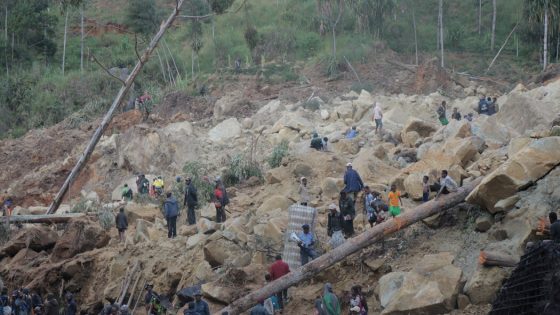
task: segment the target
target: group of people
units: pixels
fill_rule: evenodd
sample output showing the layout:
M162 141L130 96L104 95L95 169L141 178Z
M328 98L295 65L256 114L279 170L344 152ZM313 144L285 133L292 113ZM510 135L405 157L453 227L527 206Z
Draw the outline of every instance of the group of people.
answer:
M479 100L478 105L476 110L479 115L486 115L490 116L496 114L499 110L499 106L497 102L497 97L490 98L492 97L481 96ZM437 107L436 113L441 124L445 126L450 122L447 118L447 105L446 101L442 101L442 103ZM451 115L451 119L458 120L464 118L469 121L472 121L474 116L472 112L464 116L459 112L457 107L454 107Z
M0 296L0 314L5 315L58 315L62 314L67 315L76 315L78 312L77 304L72 293L68 292L63 296L64 302L61 306L53 293L50 293L46 295L45 301L38 292L24 288L12 291L11 295L9 297L7 288L3 286Z
M162 176L155 177L151 184L147 177L143 174L139 174L136 179L137 190L139 195L148 195L153 198L157 198L163 195L164 190L165 186ZM123 188L122 197L127 200L132 200L133 195L131 190L126 183Z
M153 284L147 284L145 288L146 292L144 299L145 308L148 315L162 315L168 313L161 301L160 295L156 293L153 289ZM207 302L202 299L202 293L199 289L194 292L194 300L187 304L184 310L184 315L210 315L209 306Z

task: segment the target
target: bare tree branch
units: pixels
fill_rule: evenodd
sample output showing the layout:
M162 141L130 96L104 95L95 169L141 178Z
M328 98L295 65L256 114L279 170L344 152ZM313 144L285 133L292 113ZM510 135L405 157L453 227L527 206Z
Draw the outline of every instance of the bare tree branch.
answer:
M92 58L107 74L121 82L124 86L125 85L125 81L124 81L120 78L112 74L109 69L104 66L95 56L95 55L91 54Z
M138 51L138 38L136 33L134 34L135 36L135 53L139 62L142 62L142 60Z

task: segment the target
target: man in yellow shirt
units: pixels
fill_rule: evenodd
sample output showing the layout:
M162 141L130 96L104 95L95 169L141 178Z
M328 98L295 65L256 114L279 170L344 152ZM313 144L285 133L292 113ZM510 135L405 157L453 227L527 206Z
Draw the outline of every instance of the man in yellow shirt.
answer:
M396 186L395 184L391 185L391 190L388 195L389 203L389 213L394 217L400 215L402 202L401 195L400 191L397 191Z

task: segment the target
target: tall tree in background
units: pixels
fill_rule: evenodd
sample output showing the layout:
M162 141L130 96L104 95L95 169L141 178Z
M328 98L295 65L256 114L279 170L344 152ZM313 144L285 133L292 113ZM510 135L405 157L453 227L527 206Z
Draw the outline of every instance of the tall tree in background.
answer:
M496 0L492 0L493 9L492 14L492 22L491 41L491 51L494 51L495 41L496 20L497 10Z
M125 22L130 28L134 32L146 37L154 33L157 29L161 20L161 15L156 5L156 0L130 0L127 9Z
M385 24L385 20L394 10L396 6L395 0L351 0L347 3L356 17L356 27L358 31L365 33L370 33L379 39L383 38L383 32Z
M438 20L439 28L439 36L440 44L441 58L440 56L441 62L441 67L443 68L445 64L444 61L444 40L443 15L443 0L439 0Z
M482 16L482 0L478 0L478 34L481 35Z
M68 8L67 8L64 13L65 17L64 28L63 45L62 64L61 69L63 77L65 73L65 62L66 52L67 36L67 32L68 22L69 12Z
M336 29L342 17L344 10L345 5L344 0L317 0L317 7L320 19L330 28L332 35L332 59L329 66L329 74L334 75L337 70L337 57L336 34Z
M543 71L547 68L549 56L548 52L549 32L549 27L554 26L558 27L560 5L559 0L525 0L525 13L530 24L537 25L542 25L543 33L543 47L542 51Z

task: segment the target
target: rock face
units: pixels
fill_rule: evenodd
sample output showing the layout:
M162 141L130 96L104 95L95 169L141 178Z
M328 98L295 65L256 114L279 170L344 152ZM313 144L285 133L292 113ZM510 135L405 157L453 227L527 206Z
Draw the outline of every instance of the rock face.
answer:
M496 212L496 203L513 195L519 190L534 182L547 173L554 167L560 164L560 137L550 137L535 140L526 146L484 179L482 183L467 197L467 202L479 204L492 213Z
M14 256L21 250L25 248L29 248L37 252L52 249L57 241L58 237L57 233L49 228L43 227L35 226L31 228L20 232L6 243L0 253L0 257L10 256Z
M509 273L506 269L497 267L485 268L487 267L482 267L475 272L473 276L469 278L465 286L464 291L469 297L471 302L475 304L491 303L496 297L497 293L503 282Z
M105 246L109 242L110 238L106 231L103 230L98 223L87 219L76 219L71 221L71 222L55 245L51 259L51 260L55 261L72 257L77 254Z
M204 256L206 261L213 267L221 266L227 263L232 263L237 258L242 256L246 253L240 246L226 239L219 237L215 237L216 239L209 241L204 247ZM213 236L220 233L215 233Z
M436 131L436 128L432 125L420 119L415 118L411 118L405 125L401 132L401 137L405 145L413 146L419 138L424 138L429 136Z
M242 129L241 125L236 118L230 118L223 121L217 125L208 132L208 136L211 141L216 142L221 142L233 139L241 135Z
M384 309L381 314L389 314L393 315L402 314L437 314L449 312L455 308L457 296L459 292L462 273L461 269L451 265L454 258L450 253L441 253L433 255L427 255L409 272L394 272L383 276L379 281L379 296L381 304Z

